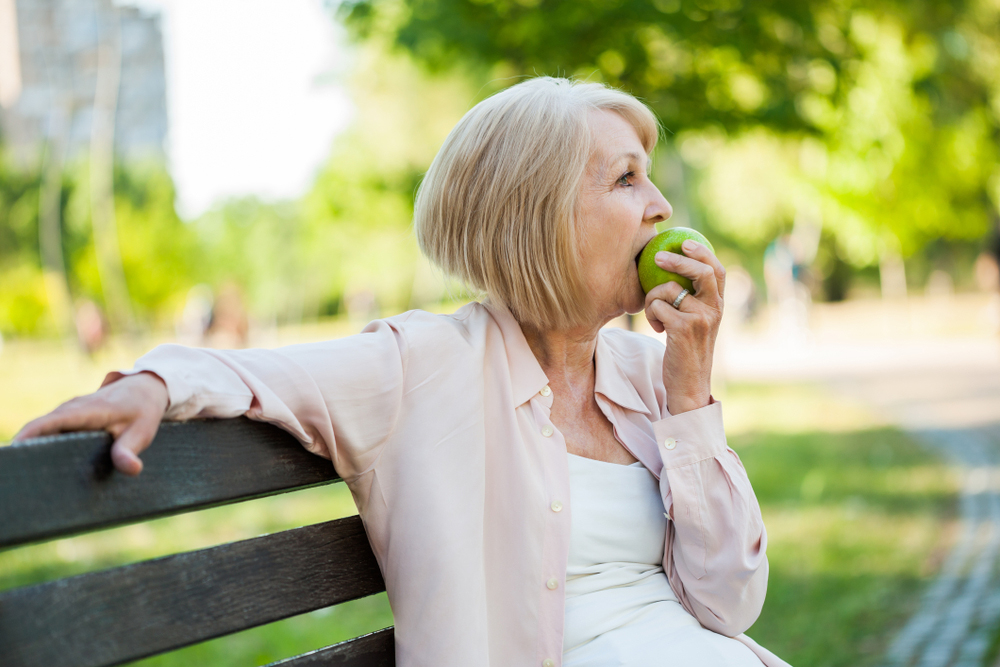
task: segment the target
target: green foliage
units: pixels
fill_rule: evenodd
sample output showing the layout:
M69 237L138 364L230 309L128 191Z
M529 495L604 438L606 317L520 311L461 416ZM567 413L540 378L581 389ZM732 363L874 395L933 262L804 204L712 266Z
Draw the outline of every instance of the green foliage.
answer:
M175 194L172 180L161 165L134 165L117 170L115 179L116 215L120 249L130 296L140 318L149 323L172 323L171 311L177 308L179 296L188 289L204 270L203 255L190 228L177 216L174 206ZM79 257L91 261L93 247L91 243ZM92 294L99 294L92 283L88 290ZM76 273L82 277L82 266Z
M297 321L345 311L358 295L372 304L362 317L434 303L456 289L420 257L410 226L414 190L449 130L475 101L526 76L542 73L572 75L617 85L647 100L662 120L666 130L653 175L676 208L675 223L703 229L727 262L740 262L756 273L762 251L774 238L800 223L822 226L815 269L830 295L844 295L849 277L891 255L910 257L910 266L953 266L977 252L1000 210L1000 7L986 0L955 3L839 0L775 1L762 5L736 0L346 0L336 10L359 40L348 84L357 112L353 126L335 141L309 192L295 202L266 202L250 197L222 203L195 221L184 223L175 215L173 184L161 165L119 164L115 173L117 227L127 285L139 321L148 326L170 325L193 284L237 284L257 321ZM38 173L13 169L0 159L0 333L21 335L54 333L38 255ZM86 161L68 165L63 179L63 245L71 297L104 303L91 228Z
M408 56L387 54L385 45L376 40L358 49L350 86L358 114L352 127L334 142L329 159L306 194L297 201L264 201L250 196L221 202L192 222L182 222L175 213L173 182L160 164L119 164L114 179L118 239L130 297L141 322L150 326L170 326L182 308L189 289L197 284L237 286L244 296L251 318L264 323L306 320L341 312L359 294L367 305L358 315L363 318L438 301L447 295L449 284L421 258L411 228L413 197L420 180L447 133L482 92L471 87L469 75L434 76L422 71ZM0 172L0 255L0 332L24 335L53 333L38 255L38 176L8 169ZM71 297L104 303L92 232L87 161L69 164L64 175L62 217L64 251Z
M196 237L199 251L206 260L199 277L201 281L217 287L229 283L237 284L245 294L253 315L264 320L297 318L301 313L303 295L296 287L305 279L306 271L301 261L304 250L302 239L303 224L298 205L293 202L263 202L251 196L224 202L190 223Z
M385 46L375 39L358 50L355 73L349 85L358 111L352 129L336 140L330 158L302 203L307 250L302 260L312 268L313 281L319 279L329 294L348 298L360 292L371 292L383 310L396 311L442 299L448 288L443 278L431 270L420 256L411 227L414 195L422 177L447 134L475 100L476 92L469 82L473 78L460 71L439 77L421 71L408 56L387 54Z
M38 259L38 175L12 168L0 145L0 287L0 333L36 331L42 327L46 310L40 265Z
M497 77L545 73L605 81L634 93L652 106L670 133L668 139L695 170L691 198L710 229L731 237L736 244L758 248L802 217L818 220L833 237L839 258L859 267L875 264L886 254L914 255L936 238L977 242L986 234L1000 204L1000 169L996 147L1000 117L1000 8L985 0L954 3L838 0L778 1L763 5L734 0L617 0L613 2L579 2L575 0L350 0L339 7L348 26L359 38L387 38L435 71L451 70L453 63L479 63Z
M142 321L155 324L174 304L177 297L199 278L199 251L192 232L175 214L173 181L160 163L117 165L114 176L116 223L121 254L133 307ZM0 159L0 285L0 333L24 335L53 333L53 323L48 316L48 301L40 267L38 237L39 175L31 170L16 169ZM88 299L102 305L104 300L93 242L87 162L80 160L64 169L61 215L63 253L70 293L74 299Z

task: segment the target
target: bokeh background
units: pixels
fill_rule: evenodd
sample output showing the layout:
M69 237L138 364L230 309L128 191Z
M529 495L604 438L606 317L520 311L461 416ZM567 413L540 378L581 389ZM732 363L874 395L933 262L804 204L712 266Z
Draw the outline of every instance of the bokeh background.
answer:
M106 371L127 365L159 341L222 347L270 346L350 335L371 319L417 307L445 313L473 296L420 258L410 224L414 190L448 131L473 103L530 75L548 74L605 82L640 96L664 125L652 175L676 211L671 222L705 232L729 270L726 319L719 343L713 388L726 407L729 443L741 455L760 500L769 532L770 587L763 615L748 634L795 665L995 665L1000 647L1000 276L1000 1L682 0L0 0L0 443L33 417L98 386ZM0 590L354 513L342 484L0 553ZM376 596L144 661L143 665L260 664L392 624L385 596ZM611 323L651 333L639 318Z

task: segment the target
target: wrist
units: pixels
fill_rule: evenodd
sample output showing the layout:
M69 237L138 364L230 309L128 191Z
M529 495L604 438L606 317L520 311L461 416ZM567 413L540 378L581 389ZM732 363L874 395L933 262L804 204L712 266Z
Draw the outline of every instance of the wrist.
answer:
M158 375L150 371L143 371L128 378L122 378L133 380L136 384L141 386L143 391L147 393L152 401L165 413L169 406L169 393L165 381Z
M675 398L668 398L668 411L671 415L675 415L709 406L712 402L712 398L710 392L703 395L693 396L682 396Z

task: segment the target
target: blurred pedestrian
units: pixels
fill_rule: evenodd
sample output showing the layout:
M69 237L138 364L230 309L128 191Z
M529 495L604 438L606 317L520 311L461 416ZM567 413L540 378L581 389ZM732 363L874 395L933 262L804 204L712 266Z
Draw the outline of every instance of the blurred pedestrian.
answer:
M246 347L248 342L249 332L249 320L244 303L241 289L234 283L227 283L220 290L214 301L211 313L211 317L205 335L205 340L208 346L219 349L236 349Z
M75 305L74 320L79 344L87 355L91 356L104 345L107 332L107 323L103 313L96 303L88 299L82 299Z
M212 320L212 313L214 305L214 295L210 286L203 284L199 284L190 289L185 300L184 307L175 325L175 331L178 341L183 344L198 346L205 345L205 339Z

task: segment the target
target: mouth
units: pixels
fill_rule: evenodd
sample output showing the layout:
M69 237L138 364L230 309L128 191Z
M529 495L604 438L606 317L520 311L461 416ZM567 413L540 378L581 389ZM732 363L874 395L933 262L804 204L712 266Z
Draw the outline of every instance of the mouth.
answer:
M650 237L644 241L642 245L639 249L635 256L634 261L637 267L639 263L641 256L646 247L652 239L654 237Z

